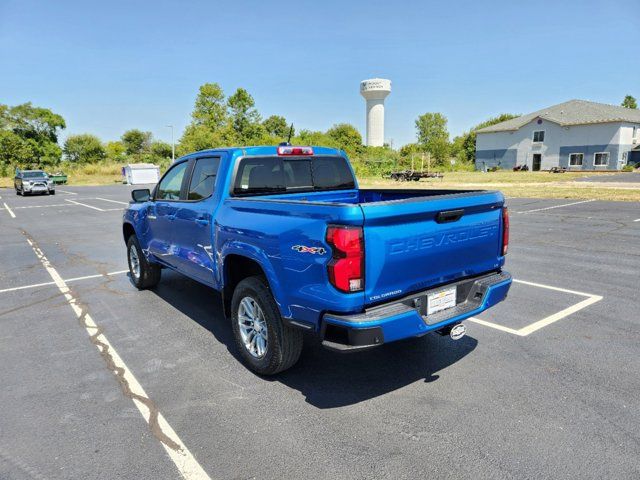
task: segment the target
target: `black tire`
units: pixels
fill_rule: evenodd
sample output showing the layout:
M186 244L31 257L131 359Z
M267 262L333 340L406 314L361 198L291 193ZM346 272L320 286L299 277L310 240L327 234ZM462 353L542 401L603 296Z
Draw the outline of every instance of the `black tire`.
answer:
M16 195L21 195L20 191L16 188Z
M151 288L157 285L161 278L161 267L156 264L148 262L142 251L136 236L131 234L127 242L127 257L130 275L130 278L135 287L141 290ZM138 274L136 275L134 268L132 264L133 259L131 249L135 249L139 265Z
M50 195L55 195L56 191L55 193L55 190L52 190L50 191L49 192Z
M247 277L240 282L234 290L231 305L232 328L236 344L245 365L251 370L261 375L273 375L292 367L299 359L303 344L303 336L301 331L283 324L278 308L265 278L261 276ZM262 311L267 327L267 341L266 350L263 356L259 358L253 356L245 345L241 335L238 319L238 314L241 302L245 297L249 297L255 301Z

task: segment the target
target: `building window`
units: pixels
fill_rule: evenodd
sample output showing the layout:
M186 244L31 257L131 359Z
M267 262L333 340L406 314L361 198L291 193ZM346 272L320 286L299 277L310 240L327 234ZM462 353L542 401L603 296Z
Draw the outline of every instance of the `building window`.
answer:
M609 153L607 152L600 152L594 154L594 166L607 166L609 162Z
M582 166L583 162L584 154L580 153L571 153L569 157L569 165L572 166Z
M533 142L536 143L540 143L544 142L544 137L545 131L543 130L539 130L541 131L534 131L533 134Z

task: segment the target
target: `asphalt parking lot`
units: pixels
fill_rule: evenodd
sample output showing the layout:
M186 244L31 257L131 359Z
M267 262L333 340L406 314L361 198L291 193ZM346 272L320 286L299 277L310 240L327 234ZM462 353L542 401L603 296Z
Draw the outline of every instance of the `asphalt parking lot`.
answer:
M508 199L511 214L511 242L507 268L517 280L506 302L467 323L468 335L458 342L434 334L356 354L342 355L322 349L313 338L306 339L302 358L294 368L268 380L252 374L240 364L228 323L223 318L218 294L175 273L163 272L163 281L155 291L137 292L126 276L125 248L121 236L121 212L128 200L130 187L118 185L103 187L60 187L56 196L17 197L11 189L0 189L0 479L178 479L258 478L640 478L640 204L634 203L548 199ZM106 339L127 369L124 373L110 362L100 338ZM173 455L160 439L163 432L181 440ZM131 397L134 387L144 392L149 403Z

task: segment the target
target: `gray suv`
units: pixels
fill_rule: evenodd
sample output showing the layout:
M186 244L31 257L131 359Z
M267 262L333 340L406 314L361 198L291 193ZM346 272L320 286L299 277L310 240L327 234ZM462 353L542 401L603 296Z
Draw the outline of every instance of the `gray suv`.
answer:
M55 185L45 172L41 170L21 170L16 173L14 180L14 185L17 195L23 195L36 193L53 195L55 192Z

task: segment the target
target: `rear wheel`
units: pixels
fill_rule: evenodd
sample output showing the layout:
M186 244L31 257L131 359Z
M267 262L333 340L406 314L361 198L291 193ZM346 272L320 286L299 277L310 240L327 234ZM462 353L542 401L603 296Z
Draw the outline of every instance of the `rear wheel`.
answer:
M233 294L231 309L232 317L232 328L237 346L244 363L254 372L264 375L272 375L283 371L294 365L299 358L302 348L303 341L302 332L283 324L278 308L264 277L254 276L242 280L237 286Z
M131 281L139 290L151 288L157 285L161 278L161 267L148 261L144 255L137 239L136 235L131 235L128 240L127 245L127 255Z

